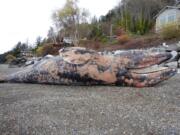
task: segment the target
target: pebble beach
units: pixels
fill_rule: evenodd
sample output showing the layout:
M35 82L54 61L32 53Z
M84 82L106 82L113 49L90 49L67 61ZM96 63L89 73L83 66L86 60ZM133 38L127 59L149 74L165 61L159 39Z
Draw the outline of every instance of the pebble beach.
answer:
M67 86L49 85L1 83L0 86L0 134L3 135L88 135L155 135L180 135L180 75L178 74L170 79L161 83L154 87L146 88L117 87L113 86ZM20 68L10 68L6 65L0 65L0 75L9 74L22 69Z

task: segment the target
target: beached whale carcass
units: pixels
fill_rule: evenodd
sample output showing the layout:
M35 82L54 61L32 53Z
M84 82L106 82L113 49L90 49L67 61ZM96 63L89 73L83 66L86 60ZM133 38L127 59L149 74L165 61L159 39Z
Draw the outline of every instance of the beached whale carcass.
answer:
M51 84L66 85L117 85L122 86L145 87L152 86L173 76L176 74L176 69L174 68L158 66L155 68L151 68L151 66L162 63L172 58L172 54L170 52L150 50L138 50L124 51L120 53L114 54L102 54L92 50L84 48L76 47L72 47L70 48L64 48L59 51L59 56L41 60L33 65L29 66L18 72L8 76L1 76L0 79L1 82L29 83Z

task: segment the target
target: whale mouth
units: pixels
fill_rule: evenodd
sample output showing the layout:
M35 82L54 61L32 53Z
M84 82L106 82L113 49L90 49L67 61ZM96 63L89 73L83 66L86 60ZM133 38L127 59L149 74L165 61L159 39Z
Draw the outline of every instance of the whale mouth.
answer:
M126 85L130 86L141 87L150 87L155 85L161 82L170 78L176 74L177 73L177 69L175 68L159 66L160 65L155 65L157 66L153 66L145 68L139 69L135 69L129 70L129 72L127 76L126 77L125 81Z
M154 65L154 66L144 68L138 69L131 69L129 70L133 73L140 74L149 74L153 73L167 71L165 70L171 69L171 68L163 66L158 65Z
M129 65L128 71L129 71L127 75L125 77L125 83L127 86L142 87L150 87L155 85L161 82L170 78L176 74L177 73L177 69L174 67L168 67L163 64L167 63L166 64L172 61L173 60L171 60L173 56L171 53L161 52L154 52L156 53L143 54L139 57L137 57L137 59L135 54L133 58L134 63L130 67Z

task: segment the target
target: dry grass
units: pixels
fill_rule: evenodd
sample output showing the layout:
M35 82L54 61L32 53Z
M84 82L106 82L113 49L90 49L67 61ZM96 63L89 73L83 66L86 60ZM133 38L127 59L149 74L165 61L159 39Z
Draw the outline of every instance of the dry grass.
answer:
M168 24L164 26L161 30L160 34L163 39L168 40L176 38L179 38L180 36L180 27L177 26L177 24Z

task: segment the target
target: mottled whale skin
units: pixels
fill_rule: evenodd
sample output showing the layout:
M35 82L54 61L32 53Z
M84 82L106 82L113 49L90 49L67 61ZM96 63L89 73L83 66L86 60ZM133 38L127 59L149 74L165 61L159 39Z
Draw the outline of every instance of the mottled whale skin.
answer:
M143 87L147 87L152 86L173 76L177 73L176 69L167 67L163 67L148 71L144 68L150 67L156 64L160 64L166 61L172 57L171 53L145 50L144 51L140 50L126 51L116 54L101 54L93 50L83 48L76 47L64 48L59 51L59 56L54 57L42 60L33 65L27 67L18 72L13 74L6 77L1 77L0 82L27 83L51 84L64 85L115 85L122 86Z

